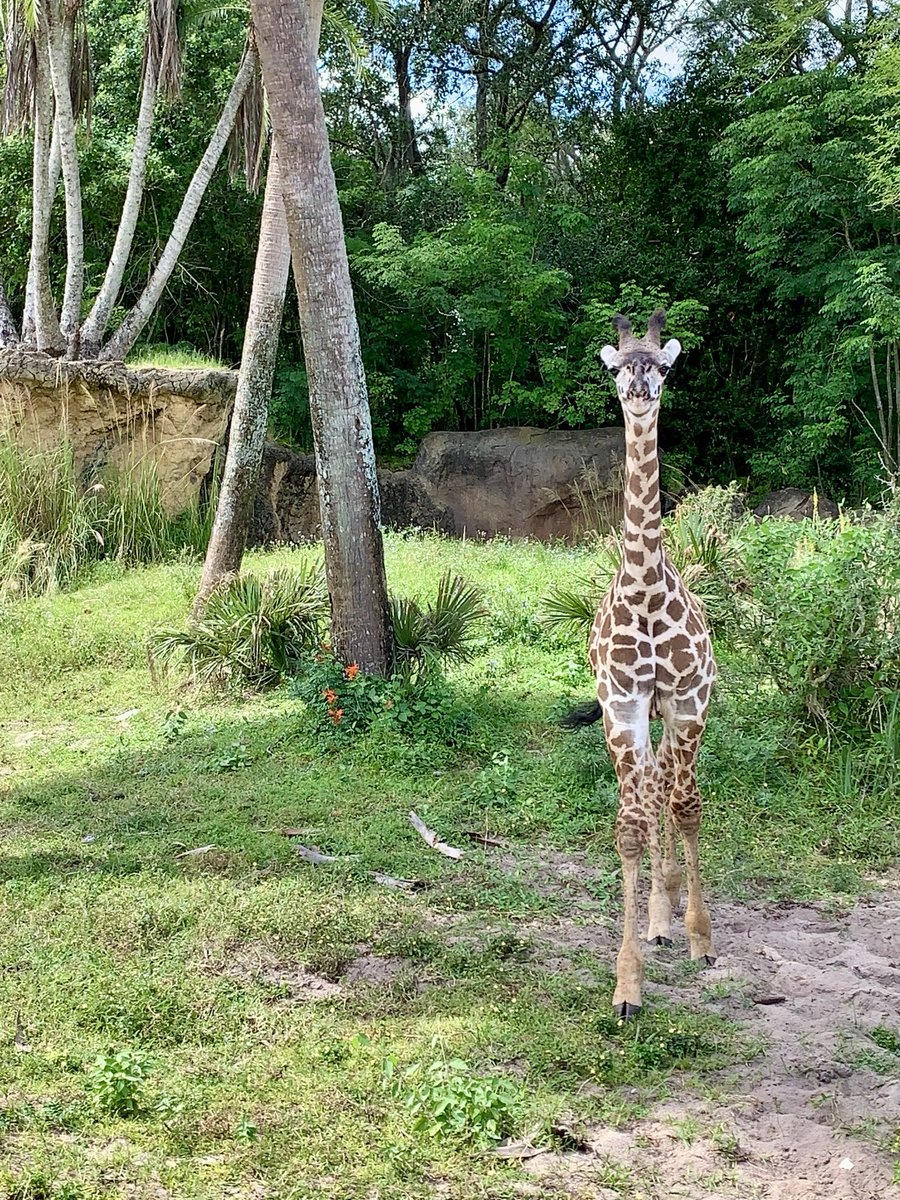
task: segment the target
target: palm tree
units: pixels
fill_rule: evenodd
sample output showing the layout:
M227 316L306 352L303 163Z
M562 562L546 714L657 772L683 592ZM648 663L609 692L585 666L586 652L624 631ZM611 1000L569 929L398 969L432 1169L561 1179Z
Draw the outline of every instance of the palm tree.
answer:
M194 611L199 614L215 586L240 570L261 465L267 427L269 405L290 264L290 246L276 150L273 145L270 155L253 282L227 453L210 540Z
M209 144L190 183L165 248L137 303L104 347L103 338L120 293L143 196L147 160L154 117L160 97L171 100L180 93L181 28L222 10L218 0L146 0L147 25L141 98L128 185L116 239L102 286L85 320L81 322L84 269L82 218L76 125L90 98L82 0L0 0L0 30L3 36L5 82L0 121L0 135L34 130L33 166L32 241L22 325L22 343L40 350L107 359L125 356L142 332L167 284L231 132L239 107L259 68L253 44L246 46L234 81ZM49 277L49 230L59 171L63 174L67 239L67 265L61 320L57 314Z
M318 79L318 47L324 0L251 0L251 8L278 156L309 386L324 546L332 619L332 643L338 656L376 674L389 672L393 657L393 643L384 566L377 481L369 407L341 215Z

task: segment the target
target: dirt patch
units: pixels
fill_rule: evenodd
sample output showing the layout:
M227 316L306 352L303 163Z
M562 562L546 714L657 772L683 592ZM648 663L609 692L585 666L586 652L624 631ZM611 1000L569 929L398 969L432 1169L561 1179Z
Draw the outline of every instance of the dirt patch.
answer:
M293 1001L306 1001L329 998L340 994L343 990L339 984L312 972L300 964L282 961L266 947L255 943L233 948L219 968L221 974L243 984L260 983L280 990L283 998Z
M396 956L380 956L366 946L357 947L358 953L341 970L339 981L314 972L301 964L282 960L264 945L253 943L230 948L223 961L214 968L218 973L244 984L260 983L278 990L278 999L291 1002L327 999L356 989L368 987L388 987L412 966L406 959Z
M587 1153L539 1155L524 1165L538 1180L539 1193L577 1197L642 1196L649 1200L717 1200L880 1200L900 1192L891 1182L895 1159L885 1145L900 1127L900 1055L879 1048L869 1035L879 1025L900 1032L900 891L891 891L836 915L815 906L710 901L719 958L715 967L694 975L683 970L687 942L677 922L675 950L648 949L646 996L735 1017L767 1048L751 1065L712 1082L715 1102L687 1095L661 1103L626 1132L599 1128L586 1130ZM588 950L608 969L613 965L618 936L615 921L581 912L552 921L535 921L519 926L519 933L532 941L537 959L547 970L569 970L576 956Z

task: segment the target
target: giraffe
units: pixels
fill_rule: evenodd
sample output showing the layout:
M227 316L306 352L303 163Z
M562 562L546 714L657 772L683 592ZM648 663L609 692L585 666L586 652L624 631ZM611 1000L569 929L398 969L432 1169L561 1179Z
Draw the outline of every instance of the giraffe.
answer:
M709 913L701 892L698 840L702 803L696 780L696 763L716 668L702 607L689 591L662 547L657 424L664 379L682 349L677 339L660 344L666 313L659 309L652 314L644 338L636 338L626 317L615 318L620 346L604 346L600 358L613 374L625 421L624 548L621 564L598 608L589 639L589 658L596 681L598 703L582 724L603 716L606 740L620 786L615 840L621 862L624 895L623 936L617 959L613 1010L627 1020L640 1013L643 960L638 934L638 892L640 863L649 846L651 870L647 941L672 946L671 919L680 902L682 875L676 852L676 833L682 837L687 877L688 901L685 920L692 958L715 962ZM656 752L650 739L650 718L663 718L664 731ZM660 817L665 831L665 854L661 847Z

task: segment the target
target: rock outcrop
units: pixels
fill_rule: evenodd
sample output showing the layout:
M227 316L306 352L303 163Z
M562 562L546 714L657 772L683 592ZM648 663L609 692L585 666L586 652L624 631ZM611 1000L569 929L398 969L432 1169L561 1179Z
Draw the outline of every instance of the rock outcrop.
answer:
M815 517L834 519L839 515L838 507L832 500L795 488L786 488L770 492L754 510L754 515L758 517L771 516L797 520Z
M620 523L622 507L621 468L624 461L624 433L621 428L558 432L527 428L508 428L467 433L436 432L426 436L410 470L379 472L383 524L395 528L422 527L460 536L526 536L544 540L573 538L586 529L607 528ZM272 442L267 444L251 534L252 543L299 541L318 535L319 517L314 458Z
M16 349L0 352L0 437L9 437L29 448L51 448L66 439L72 447L76 470L86 476L107 468L129 472L137 479L156 474L165 511L173 515L185 509L196 496L224 437L236 387L237 373L226 370L173 370L157 368L130 368L120 363L55 360L41 354Z

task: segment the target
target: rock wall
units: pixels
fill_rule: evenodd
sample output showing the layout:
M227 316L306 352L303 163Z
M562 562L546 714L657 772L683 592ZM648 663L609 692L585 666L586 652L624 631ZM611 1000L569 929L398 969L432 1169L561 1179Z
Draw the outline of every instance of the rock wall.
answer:
M543 540L576 538L583 530L617 526L622 518L621 468L624 461L624 431L620 428L558 433L525 427L462 433L438 432L427 435L410 470L379 472L383 524L394 528L423 527L459 536L527 536ZM270 441L266 448L251 533L251 544L300 541L319 535L319 513L314 458Z
M172 370L156 368L129 368L120 363L72 362L51 359L43 355L17 349L0 352L0 437L10 437L29 448L51 448L65 439L71 444L77 472L87 474L108 468L130 472L138 479L154 474L158 477L163 506L171 515L183 511L195 498L224 437L237 383L237 373L226 370Z

